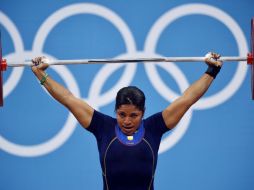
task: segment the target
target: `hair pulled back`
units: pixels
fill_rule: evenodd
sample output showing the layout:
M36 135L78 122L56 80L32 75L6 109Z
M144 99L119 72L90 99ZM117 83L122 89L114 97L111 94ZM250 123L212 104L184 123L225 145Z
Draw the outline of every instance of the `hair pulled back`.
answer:
M145 97L144 93L140 89L135 86L127 86L129 87L124 87L118 91L117 96L116 94L115 111L122 105L127 104L136 106L138 109L144 112L145 112Z

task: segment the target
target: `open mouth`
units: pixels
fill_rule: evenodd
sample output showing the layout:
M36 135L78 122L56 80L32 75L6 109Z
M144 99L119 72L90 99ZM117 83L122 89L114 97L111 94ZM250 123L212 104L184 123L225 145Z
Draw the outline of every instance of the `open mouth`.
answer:
M129 135L133 133L133 127L131 126L122 126L122 130L125 134Z
M130 129L134 127L132 126L123 126L123 128L128 129Z

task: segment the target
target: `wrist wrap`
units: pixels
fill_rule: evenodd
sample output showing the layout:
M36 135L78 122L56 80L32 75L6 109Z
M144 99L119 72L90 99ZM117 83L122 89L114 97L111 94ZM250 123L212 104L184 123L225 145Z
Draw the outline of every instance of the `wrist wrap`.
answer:
M220 66L210 65L209 65L205 73L211 76L215 79L217 75L220 71L221 67Z

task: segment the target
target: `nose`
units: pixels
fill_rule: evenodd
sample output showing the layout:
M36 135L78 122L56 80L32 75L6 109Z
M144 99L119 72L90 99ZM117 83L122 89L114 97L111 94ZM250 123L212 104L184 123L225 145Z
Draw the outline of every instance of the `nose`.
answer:
M127 126L131 124L131 119L128 117L127 116L124 120L124 122L123 122L125 126Z

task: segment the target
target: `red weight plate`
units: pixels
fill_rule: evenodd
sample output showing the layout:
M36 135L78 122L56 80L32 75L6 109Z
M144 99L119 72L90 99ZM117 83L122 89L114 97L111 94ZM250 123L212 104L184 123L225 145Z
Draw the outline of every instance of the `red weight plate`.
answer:
M251 52L253 58L254 55L254 16L251 20ZM254 100L254 59L252 59L252 62L250 66L251 66L251 86L252 96L252 100Z
M3 105L3 78L2 71L3 73L2 66L2 49L1 34L1 30L0 33L0 107L4 106Z

